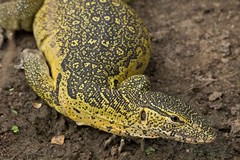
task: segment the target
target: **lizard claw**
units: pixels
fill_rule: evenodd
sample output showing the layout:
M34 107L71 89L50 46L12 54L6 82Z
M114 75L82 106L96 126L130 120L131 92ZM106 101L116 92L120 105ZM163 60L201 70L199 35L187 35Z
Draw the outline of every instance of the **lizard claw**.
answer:
M118 137L116 135L112 135L111 137L107 139L104 143L104 149L108 148L111 143L115 141ZM141 150L144 151L145 145L145 139L143 138L141 139L130 139L132 140L136 143L141 145ZM119 155L121 154L125 145L125 139L123 138L121 138L119 147L117 149Z
M116 135L113 135L105 141L104 145L104 149L105 149L116 139Z
M122 151L125 145L125 140L122 138L120 142L120 146L118 148L118 153L120 154Z

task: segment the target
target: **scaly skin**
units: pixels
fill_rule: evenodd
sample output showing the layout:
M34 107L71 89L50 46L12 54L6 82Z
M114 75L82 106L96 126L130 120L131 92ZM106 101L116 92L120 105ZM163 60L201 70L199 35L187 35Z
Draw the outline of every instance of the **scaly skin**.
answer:
M69 117L79 125L88 125L113 134L126 137L156 138L161 137L189 143L207 143L212 141L216 137L211 129L198 114L194 111L192 107L177 99L162 93L149 91L149 81L147 77L142 75L149 61L151 46L150 38L146 29L137 15L127 4L119 0L45 0L43 5L38 12L34 20L33 30L36 41L40 51L34 50L24 50L21 56L24 62L26 78L33 90L51 106L64 115Z
M22 29L28 31L32 31L32 25L34 17L36 13L39 9L41 6L43 2L43 0L35 0L37 1L29 0L14 0L7 2L6 2L0 5L0 27L5 29L9 31L13 31Z

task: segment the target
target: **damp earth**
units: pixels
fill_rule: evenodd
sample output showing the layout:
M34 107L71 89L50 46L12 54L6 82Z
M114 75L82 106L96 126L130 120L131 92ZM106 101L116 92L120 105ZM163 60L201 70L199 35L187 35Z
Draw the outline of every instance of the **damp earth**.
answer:
M213 143L196 145L177 142L164 139L145 139L145 151L142 151L138 142L134 140L126 140L126 144L121 154L117 154L118 141L111 144L107 149L103 149L103 144L112 135L93 128L78 126L68 118L64 117L51 108L38 97L28 85L25 79L23 71L13 67L19 63L19 53L25 48L36 48L36 44L32 33L20 31L15 34L16 47L13 51L16 53L12 64L8 67L5 87L0 88L0 159L81 159L90 160L94 159L105 160L112 160L116 159L123 160L149 160L153 159L190 160L196 159L203 160L240 160L240 1L236 0L228 1L205 1L185 0L181 1L147 0L135 0L131 5L138 13L143 20L150 32L153 48L151 60L145 73L150 77L152 83L151 90L161 91L182 99L196 108L217 133L217 138ZM3 71L3 58L7 51L9 41L5 40L0 50L0 71ZM52 141L57 136L64 137L64 141L58 139L61 143L55 145ZM7 0L0 0L2 2Z

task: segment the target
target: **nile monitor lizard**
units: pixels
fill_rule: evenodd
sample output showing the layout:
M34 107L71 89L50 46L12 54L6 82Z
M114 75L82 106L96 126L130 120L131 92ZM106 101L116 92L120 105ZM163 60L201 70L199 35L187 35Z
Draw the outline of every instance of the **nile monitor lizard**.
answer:
M143 73L149 61L151 46L149 35L147 30L144 26L142 21L135 12L124 2L120 0L44 0L43 5L41 0L37 1L33 0L18 0L10 3L1 4L0 17L0 26L8 30L16 30L20 29L31 30L32 20L33 22L33 31L39 50L25 50L21 55L24 62L25 75L28 82L35 92L51 106L56 109L59 113L69 117L79 125L88 125L113 134L125 137L156 138L161 137L189 143L207 143L215 139L215 135L212 130L194 110L193 108L180 100L159 92L154 92L149 90L149 80ZM4 5L12 6L8 12L4 11Z

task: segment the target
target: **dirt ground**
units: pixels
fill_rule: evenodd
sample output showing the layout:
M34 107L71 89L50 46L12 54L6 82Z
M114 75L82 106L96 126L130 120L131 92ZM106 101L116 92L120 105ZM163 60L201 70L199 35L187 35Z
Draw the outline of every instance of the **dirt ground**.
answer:
M198 159L203 160L207 159L236 160L240 159L240 0L222 1L202 1L184 0L180 1L150 0L136 0L131 5L139 14L149 29L152 38L153 50L151 60L146 73L150 78L152 83L152 90L161 91L173 96L181 98L197 108L203 116L216 131L218 135L217 139L211 144L192 145L163 139L149 139L145 141L145 147L155 149L147 154L141 151L139 144L133 141L128 141L123 151L120 155L116 154L116 148L120 143L115 143L105 150L103 148L103 143L112 135L90 127L83 127L77 126L74 122L58 113L47 105L39 98L36 95L28 85L25 79L23 72L12 67L8 70L10 75L4 88L0 88L0 159L83 159L87 160L96 159L147 160L157 159L190 160ZM18 32L16 36L17 47L15 52L18 53L24 48L37 48L32 33ZM63 145L55 145L50 143L52 138L58 135L65 135L65 141ZM0 61L6 52L7 40L0 51ZM38 110L32 106L32 102L40 102L44 105ZM14 64L20 63L18 58L14 58ZM12 130L13 126L18 126L19 130Z

